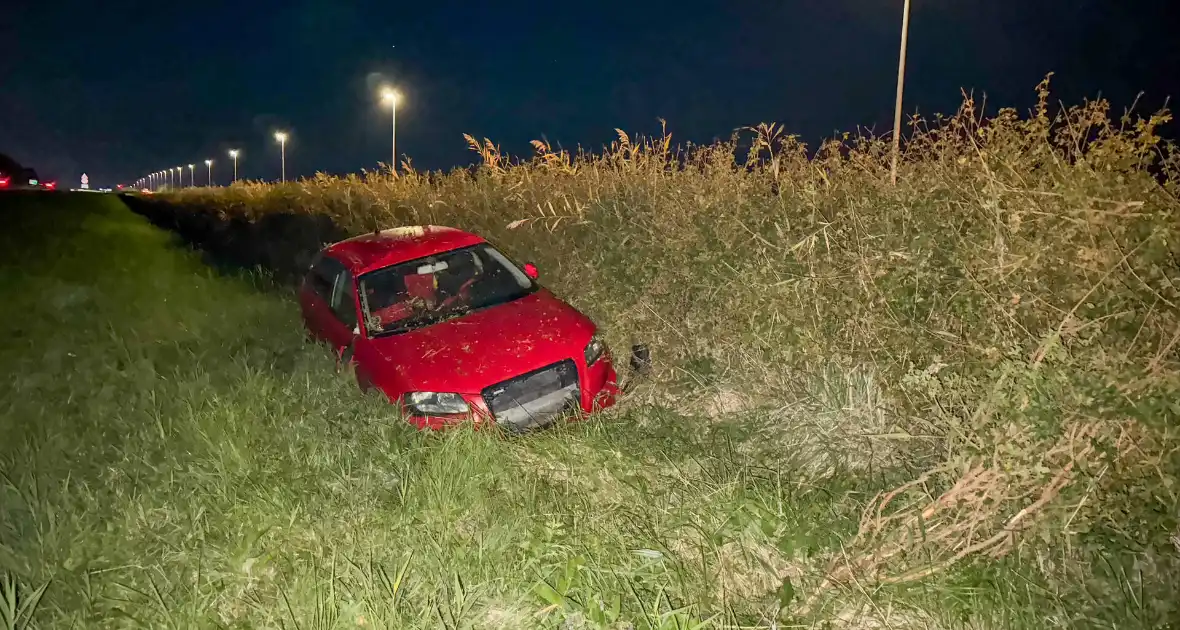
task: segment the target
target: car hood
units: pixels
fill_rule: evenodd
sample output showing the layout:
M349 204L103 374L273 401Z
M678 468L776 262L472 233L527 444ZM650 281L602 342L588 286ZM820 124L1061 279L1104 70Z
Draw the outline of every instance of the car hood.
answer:
M596 327L588 318L543 288L523 298L409 332L371 339L378 364L371 367L376 385L386 390L437 391L476 394L486 387L512 377L579 354L592 337Z

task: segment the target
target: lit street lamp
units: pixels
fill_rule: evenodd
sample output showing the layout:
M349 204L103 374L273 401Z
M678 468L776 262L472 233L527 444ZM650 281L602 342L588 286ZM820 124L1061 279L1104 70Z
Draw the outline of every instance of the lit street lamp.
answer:
M178 183L177 188L183 188L183 166L177 166L176 169L178 177Z
M279 131L275 133L275 139L280 143L281 149L281 181L285 183L285 143L288 137L287 133Z
M387 87L382 90L382 100L390 105L391 113L391 119L392 123L391 134L391 161L390 165L391 173L396 173L396 165L397 161L396 152L396 111L400 98L400 94L392 88Z
M233 182L237 183L236 182L238 178L238 162L239 150L233 149L228 152L229 156L233 159Z
M212 185L212 177L211 172L213 161L210 159L204 160L208 170L208 186L211 187Z

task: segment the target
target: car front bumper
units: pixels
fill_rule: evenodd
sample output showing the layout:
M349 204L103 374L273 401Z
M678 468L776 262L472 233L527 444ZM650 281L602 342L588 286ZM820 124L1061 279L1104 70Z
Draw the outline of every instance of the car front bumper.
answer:
M576 390L567 391L560 389L544 394L520 406L520 410L501 411L498 417L489 407L488 402L482 393L460 393L471 411L461 414L435 415L417 415L403 405L403 410L409 423L421 429L438 430L471 423L477 428L502 427L511 430L525 430L548 425L560 418L565 412L574 411L567 416L572 420L583 420L590 414L614 405L619 392L617 374L608 351L592 366L587 368L583 361L575 360L578 374L578 385Z

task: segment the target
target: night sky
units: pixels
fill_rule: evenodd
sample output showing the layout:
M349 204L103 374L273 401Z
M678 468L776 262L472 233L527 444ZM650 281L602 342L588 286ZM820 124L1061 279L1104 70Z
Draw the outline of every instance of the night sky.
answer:
M865 125L886 131L891 124L902 0L557 1L347 2L330 0L162 2L51 0L9 0L0 11L0 151L67 185L76 186L81 171L90 174L92 185L114 185L158 169L215 159L214 177L229 182L228 148L240 147L242 177L277 179L279 157L273 130L289 129L288 176L358 171L389 159L389 116L377 97L379 85L389 81L405 95L398 116L398 147L418 168L445 169L472 162L461 133L490 137L512 153L527 154L529 140L543 136L567 146L599 147L613 138L613 128L656 133L662 116L678 141L704 142L761 121L777 121L810 141ZM1170 0L913 0L905 110L929 113L954 111L961 87L987 93L989 103L1029 108L1036 82L1053 70L1056 95L1070 103L1099 93L1124 106L1142 89L1148 110L1180 94L1180 41Z

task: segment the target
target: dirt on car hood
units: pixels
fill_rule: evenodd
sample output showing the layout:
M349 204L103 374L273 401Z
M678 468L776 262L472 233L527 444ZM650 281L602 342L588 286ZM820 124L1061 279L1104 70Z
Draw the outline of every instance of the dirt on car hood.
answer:
M386 379L396 379L411 389L421 391L439 391L476 394L489 385L555 362L580 355L594 332L594 325L588 318L546 290L542 289L523 298L410 332L373 339L373 346L380 358L380 365L372 366L374 380L379 384Z

